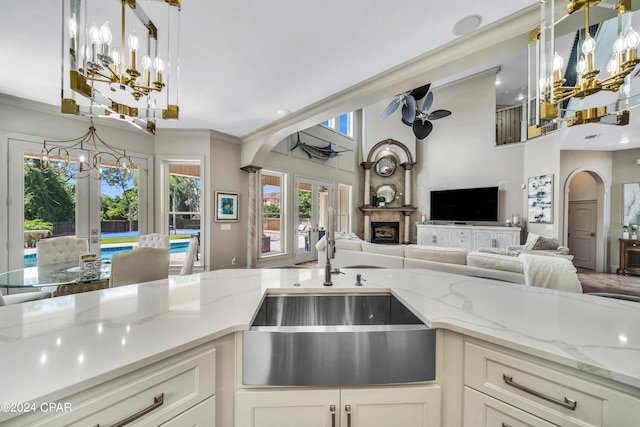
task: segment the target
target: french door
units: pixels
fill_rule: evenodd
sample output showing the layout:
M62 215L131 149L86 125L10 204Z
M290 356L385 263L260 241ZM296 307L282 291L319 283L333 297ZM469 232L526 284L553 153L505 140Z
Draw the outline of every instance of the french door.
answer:
M35 245L39 239L69 235L87 238L89 242L89 252L99 254L104 247L117 251L116 245L130 249L136 245L138 234L146 234L148 227L148 158L141 156L132 158L137 166L130 176L124 178L115 165L102 164L102 179L66 177L40 169L40 153L42 149L42 140L16 139L8 138L8 192L9 196L8 217L8 269L15 269L36 264ZM118 223L124 229L113 232L118 238L112 243L103 244L103 223ZM108 219L122 217L119 221Z
M296 216L294 223L295 228L293 231L295 252L294 250L295 263L307 262L312 261L317 259L317 251L315 246L319 239L323 237L328 226L327 219L327 208L333 204L333 183L322 181L299 177L295 177L295 182L294 209Z

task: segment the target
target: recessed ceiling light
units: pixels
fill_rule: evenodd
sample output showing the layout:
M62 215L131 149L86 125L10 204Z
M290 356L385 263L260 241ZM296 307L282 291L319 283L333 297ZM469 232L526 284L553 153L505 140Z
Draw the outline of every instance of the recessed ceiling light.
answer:
M496 79L495 83L496 85L500 85L501 84L501 80L500 79Z
M292 113L291 112L289 109L279 109L277 112L278 115L282 117L286 116Z
M453 34L460 36L467 34L473 31L479 27L482 21L482 17L479 15L471 15L462 19L455 24L453 28Z

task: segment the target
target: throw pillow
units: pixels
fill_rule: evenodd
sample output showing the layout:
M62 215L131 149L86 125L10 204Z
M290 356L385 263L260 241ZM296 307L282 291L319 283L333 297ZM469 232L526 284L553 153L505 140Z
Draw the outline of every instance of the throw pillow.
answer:
M523 249L533 250L532 249L535 244L540 236L534 233L528 233L527 239L523 247Z
M531 249L534 250L555 250L559 247L559 243L558 239L554 238L548 238L540 236L535 243Z

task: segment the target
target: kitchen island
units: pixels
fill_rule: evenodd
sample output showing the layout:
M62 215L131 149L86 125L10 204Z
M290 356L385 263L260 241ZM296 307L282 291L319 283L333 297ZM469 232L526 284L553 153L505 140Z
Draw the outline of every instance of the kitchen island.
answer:
M461 425L462 415L474 417L493 405L503 405L509 417L516 409L525 420L532 416L563 425L628 425L625 420L640 416L640 304L426 270L398 269L344 269L343 274L333 275L333 287L323 287L324 273L319 269L238 269L217 271L49 299L0 308L0 402L13 403L13 412L4 405L0 420L24 425L25 411L38 423L47 407L52 408L46 416L63 416L65 402L69 413L90 412L77 395L88 401L110 393L116 403L119 388L127 388L132 381L116 380L133 375L137 383L171 369L203 376L194 383L201 387L207 371L219 373L214 364L238 358L216 348L215 342L247 331L266 292L353 292L390 291L429 327L440 330L440 369L434 385L442 388L442 426ZM515 370L527 377L545 378L547 370L557 384L533 381L545 390L566 384L597 398L597 402L564 403L569 408L526 399L527 392L516 388L499 391L490 385L493 365L507 365L516 360ZM170 406L165 418L168 423L187 410L214 408L219 417L222 403L213 380L209 390L198 390L188 407ZM364 278L364 287L355 287L357 273ZM466 406L487 400L484 409ZM615 409L618 424L608 424ZM594 414L581 414L585 410L598 412ZM582 416L591 417L582 424Z

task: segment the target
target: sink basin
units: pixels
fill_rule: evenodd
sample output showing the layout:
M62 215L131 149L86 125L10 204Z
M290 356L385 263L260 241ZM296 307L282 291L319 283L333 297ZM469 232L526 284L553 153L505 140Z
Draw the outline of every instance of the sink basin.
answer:
M431 380L435 379L435 330L430 329L393 296L386 294L366 294L268 295L260 307L250 330L243 332L243 384L248 385L350 385L404 383Z

